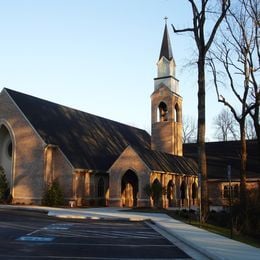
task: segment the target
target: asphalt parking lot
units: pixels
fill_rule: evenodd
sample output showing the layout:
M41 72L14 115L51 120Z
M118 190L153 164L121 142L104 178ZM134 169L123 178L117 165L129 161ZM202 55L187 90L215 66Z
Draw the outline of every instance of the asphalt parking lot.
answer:
M1 244L0 251L0 259L191 259L189 256L175 245L153 229L151 224L146 222L136 222L117 220L76 220L58 219L50 217L42 213L17 210L12 210L0 209L0 240Z

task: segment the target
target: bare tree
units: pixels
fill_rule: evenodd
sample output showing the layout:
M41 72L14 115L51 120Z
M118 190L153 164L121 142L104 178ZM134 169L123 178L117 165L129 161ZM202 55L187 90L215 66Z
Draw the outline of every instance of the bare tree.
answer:
M193 117L189 116L184 116L183 119L183 143L195 143L196 141L197 129L196 125L195 120Z
M195 143L196 141L197 129L196 125L195 120L193 117L189 116L184 116L182 122L182 141L184 144L189 143Z
M207 53L209 50L218 29L225 16L228 9L230 5L230 0L221 0L215 1L216 5L211 8L214 8L214 16L217 20L213 21L208 17L212 14L213 9L209 10L210 6L208 5L213 1L205 0L201 0L199 5L196 0L186 0L190 3L192 12L192 24L193 24L190 28L186 28L177 30L172 24L172 26L175 33L180 33L189 32L193 34L195 43L197 48L198 55L197 59L198 81L198 132L197 136L198 150L198 164L201 175L201 221L205 222L207 217L209 208L208 203L207 174L206 156L205 145L205 135L206 137L205 126L206 119L205 112L205 68L206 64L205 62Z
M222 28L221 39L214 44L215 48L211 53L211 58L210 63L213 73L218 101L224 104L232 113L235 119L239 123L241 148L240 183L240 202L245 215L247 210L246 199L246 163L247 159L246 136L246 117L250 114L254 120L257 113L259 121L259 85L257 81L257 74L259 71L259 42L258 35L259 19L255 20L255 16L251 16L252 8L259 14L259 0L239 0L233 4L225 18L225 27ZM226 93L224 88L221 88L221 84L228 86L232 94L232 98Z
M251 95L252 101L255 105L254 109L250 110L250 115L253 121L256 135L258 141L259 153L260 156L260 109L259 111L260 105L260 85L259 81L260 73L260 4L259 0L243 0L242 3L246 10L248 16L249 22L249 30L251 26L250 40L248 43L251 47L249 53L249 59L248 59L250 79L251 91ZM246 30L243 30L243 35L248 35Z
M215 134L216 138L220 141L237 140L239 135L239 131L237 128L237 123L232 114L232 113L229 112L229 110L223 109L213 120L213 121L215 128Z
M245 124L246 130L246 139L249 140L256 140L257 138L256 132L255 129L254 122L251 117L248 117L246 120L246 126Z

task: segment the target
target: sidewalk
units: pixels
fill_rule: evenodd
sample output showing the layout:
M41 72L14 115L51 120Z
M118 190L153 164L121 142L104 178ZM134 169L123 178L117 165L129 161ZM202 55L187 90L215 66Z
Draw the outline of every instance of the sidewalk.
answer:
M198 251L211 259L226 259L239 260L237 259L249 260L253 259L258 260L260 259L260 249L248 245L195 227L171 218L165 214L151 213L131 212L127 210L123 210L122 208L87 208L83 209L75 208L68 209L54 208L31 206L32 207L26 206L24 208L35 210L42 210L47 211L49 216L53 216L67 218L80 218L103 219L127 219L132 221L145 220L151 219L155 225L167 232L169 234L178 239L187 245Z

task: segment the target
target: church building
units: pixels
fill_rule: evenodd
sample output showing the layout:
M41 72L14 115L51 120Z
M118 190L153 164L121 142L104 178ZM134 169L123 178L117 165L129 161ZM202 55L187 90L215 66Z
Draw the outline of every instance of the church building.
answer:
M197 164L191 159L183 156L182 143L182 98L179 93L179 82L176 78L175 73L176 64L173 57L171 45L166 23L164 31L160 54L157 66L157 76L154 80L154 87L151 97L151 136L144 130L74 109L9 89L5 88L0 92L0 165L3 169L8 181L14 204L41 204L44 192L54 180L58 181L63 191L67 204L73 201L78 206L150 207L156 203L147 191L147 187L160 184L164 191L160 199L160 206L166 207L187 206L196 205L198 192Z

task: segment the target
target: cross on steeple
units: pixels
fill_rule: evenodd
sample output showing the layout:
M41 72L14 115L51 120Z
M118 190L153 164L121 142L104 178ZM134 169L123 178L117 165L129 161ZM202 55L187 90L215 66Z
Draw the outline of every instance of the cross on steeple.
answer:
M166 16L164 17L165 23L166 25L167 23L168 17Z

